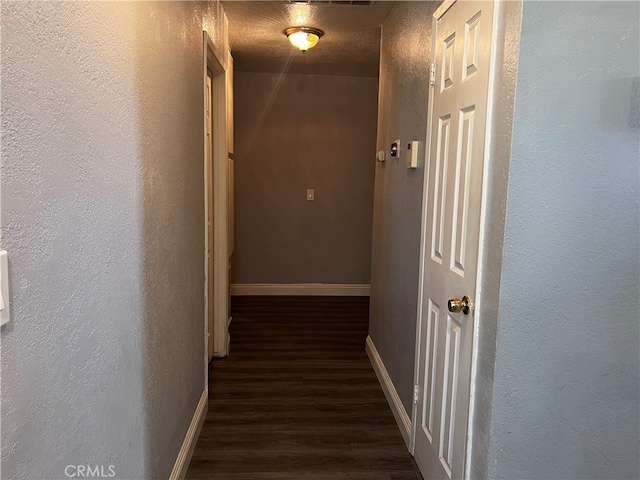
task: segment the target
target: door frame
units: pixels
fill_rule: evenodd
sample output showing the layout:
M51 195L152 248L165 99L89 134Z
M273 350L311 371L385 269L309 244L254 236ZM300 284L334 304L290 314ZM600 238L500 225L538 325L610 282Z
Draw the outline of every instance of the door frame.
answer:
M214 356L226 356L228 341L228 320L229 298L228 271L228 209L227 205L228 185L227 87L226 61L221 58L208 33L203 31L203 97L203 128L204 136L203 161L206 167L207 157L206 134L207 124L207 81L208 69L213 73L212 82L212 137L213 239L208 239L206 215L204 220L205 232L205 270L206 268L206 250L209 246L208 242L212 242L213 276L213 299L208 298L207 286L205 281L204 341L205 345L205 381L208 388L208 316L210 307L214 309L214 329L212 333L214 349ZM205 177L205 204L206 202L206 181Z
M213 181L213 152L208 149L213 146L213 138L208 138L209 136L209 128L213 128L213 112L209 112L205 116L205 151L204 164L205 206L205 274L205 342L207 363L211 361L213 356L213 317L213 299L214 277L213 254L212 250L213 244L213 194L214 190ZM213 107L213 79L214 75L208 67L207 69L205 97L205 111ZM210 135L213 137L213 131Z
M494 0L493 20L483 172L483 184L480 217L480 228L474 311L474 327L472 343L472 358L464 474L465 478L486 478L488 473L488 456L495 359L503 245L511 145L511 140L522 9L522 0ZM419 363L424 301L424 270L427 252L427 211L429 176L434 87L429 85L428 116L425 149L418 294L414 360L414 386L420 383ZM445 0L432 16L431 52L435 51L434 45L437 21L457 0ZM417 402L412 404L410 452L415 453Z

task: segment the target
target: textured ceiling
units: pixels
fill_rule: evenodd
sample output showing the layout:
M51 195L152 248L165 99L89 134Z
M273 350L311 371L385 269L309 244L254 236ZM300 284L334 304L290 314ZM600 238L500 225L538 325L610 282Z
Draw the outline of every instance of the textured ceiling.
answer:
M229 20L229 38L234 61L234 69L240 71L304 73L377 77L379 61L380 26L394 3L380 0L372 6L319 3L304 3L265 1L223 1L224 8ZM297 25L320 28L325 31L317 46L304 53L291 46L283 32L288 27Z

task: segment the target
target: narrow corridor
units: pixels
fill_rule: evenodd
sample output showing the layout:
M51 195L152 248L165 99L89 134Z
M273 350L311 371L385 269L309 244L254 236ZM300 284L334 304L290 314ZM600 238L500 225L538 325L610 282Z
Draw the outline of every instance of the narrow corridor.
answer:
M250 479L297 480L310 479L415 480L419 477L364 349L368 326L368 297L233 297L230 357L214 360L210 366L210 385L209 410L187 474L188 479L246 480Z

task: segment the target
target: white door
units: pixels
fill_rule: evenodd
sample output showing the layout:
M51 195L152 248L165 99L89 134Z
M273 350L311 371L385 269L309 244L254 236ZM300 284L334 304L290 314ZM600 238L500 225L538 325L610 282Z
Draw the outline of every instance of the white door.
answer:
M425 478L460 478L464 476L474 323L473 303L476 292L484 154L493 12L492 2L450 1L444 3L434 15L433 44L435 71L430 93L432 111L430 120L426 207L424 213L421 311L419 316L416 371L417 394L414 426L415 458ZM464 306L449 301L467 296L472 305L468 312L457 311Z
M207 317L207 339L208 361L212 360L214 353L214 316L215 312L213 303L214 293L214 263L212 254L213 242L213 155L212 116L213 107L212 80L211 74L208 73L206 87L206 148L205 171L205 220L206 224L205 237L205 262L206 266L205 271L205 297Z

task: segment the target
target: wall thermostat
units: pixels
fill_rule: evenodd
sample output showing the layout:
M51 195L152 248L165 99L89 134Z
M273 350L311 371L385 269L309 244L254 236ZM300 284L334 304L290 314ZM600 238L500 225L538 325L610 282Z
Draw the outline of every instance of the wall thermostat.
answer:
M417 168L418 164L418 160L419 142L417 141L411 141L407 146L407 151L408 149L406 160L406 168Z

